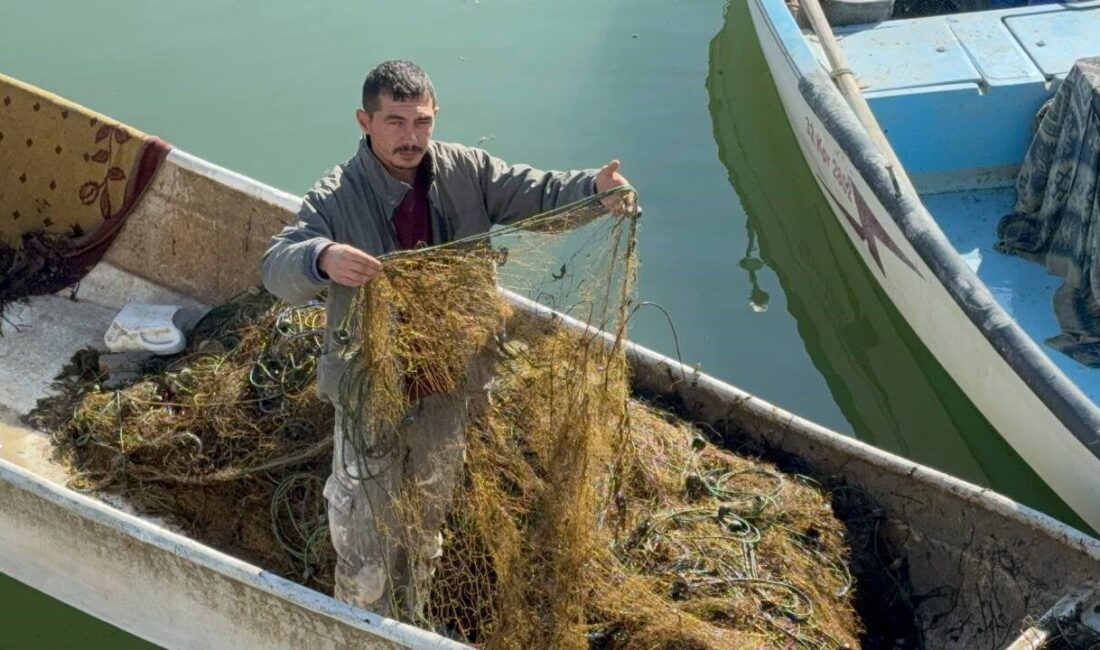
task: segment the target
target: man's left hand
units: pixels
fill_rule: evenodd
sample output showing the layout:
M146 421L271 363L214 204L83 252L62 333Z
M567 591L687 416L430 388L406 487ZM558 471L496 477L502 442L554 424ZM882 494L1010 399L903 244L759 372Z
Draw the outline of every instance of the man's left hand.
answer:
M601 168L595 177L595 189L598 194L619 187L629 185L629 181L619 172L621 165L619 160L614 159ZM603 203L607 209L619 215L626 214L634 209L635 196L632 192L625 196L621 194L604 198Z

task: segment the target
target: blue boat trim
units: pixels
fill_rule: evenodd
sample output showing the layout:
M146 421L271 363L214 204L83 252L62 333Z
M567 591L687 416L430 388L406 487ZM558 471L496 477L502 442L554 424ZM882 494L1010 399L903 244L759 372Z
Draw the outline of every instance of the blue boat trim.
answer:
M826 73L818 67L810 71L800 70L799 89L803 97L901 230L922 260L932 271L965 314L1006 362L1047 406L1059 421L1096 457L1100 459L1100 410L1080 393L1072 383L1055 371L1052 362L1030 344L1034 342L1014 323L993 299L972 285L957 280L970 274L957 252L928 234L938 228L919 203L906 196L897 196L888 173L878 162L882 158Z

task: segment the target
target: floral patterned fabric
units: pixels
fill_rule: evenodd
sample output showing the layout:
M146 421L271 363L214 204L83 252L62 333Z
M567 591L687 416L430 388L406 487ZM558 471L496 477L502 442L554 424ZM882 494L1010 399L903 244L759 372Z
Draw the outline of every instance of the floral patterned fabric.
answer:
M1046 342L1087 366L1100 366L1100 194L1098 188L1100 169L1100 57L1078 60L1058 90L1039 126L1017 180L1017 201L1014 213L1003 218L999 225L996 249L1040 263L1065 280L1054 295L1054 309L1062 332Z
M103 255L147 187L170 147L165 143L56 96L0 74L0 306L10 300L59 290L79 280Z

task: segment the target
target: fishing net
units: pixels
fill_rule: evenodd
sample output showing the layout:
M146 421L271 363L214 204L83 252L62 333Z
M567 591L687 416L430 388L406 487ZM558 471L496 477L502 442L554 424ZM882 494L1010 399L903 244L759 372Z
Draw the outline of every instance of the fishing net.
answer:
M121 390L105 389L95 350L79 352L55 383L57 396L39 402L30 422L52 433L58 455L74 470L69 484L76 489L124 496L125 503L147 514L170 517L187 535L314 587L331 589L333 553L328 541L321 490L331 462L332 409L314 391L316 356L324 326L324 312L321 306L288 307L257 291L215 309L196 326L188 351L174 357L154 357L145 364L143 379Z
M614 215L604 206L629 196L621 190L475 238L384 257L384 273L358 292L347 317L335 330L336 353L345 363L338 437L356 476L370 478L408 444L408 415L417 403L434 398L462 413L464 462L438 525L424 518L439 493L405 480L388 493L396 519L384 536L403 548L410 587L393 593L394 611L414 623L486 648L624 648L855 647L859 633L843 525L831 514L828 492L807 478L783 473L764 461L720 451L696 428L630 399L624 335L634 301L636 221L629 201ZM189 352L147 372L146 379L120 391L84 389L73 414L53 408L57 442L84 486L122 493L139 506L169 513L197 537L319 588L332 588L332 562L321 489L329 470L333 413L311 391L323 314L321 307L288 308L254 297L226 308L201 324ZM417 557L419 539L443 537L442 558ZM418 562L434 570L413 571Z

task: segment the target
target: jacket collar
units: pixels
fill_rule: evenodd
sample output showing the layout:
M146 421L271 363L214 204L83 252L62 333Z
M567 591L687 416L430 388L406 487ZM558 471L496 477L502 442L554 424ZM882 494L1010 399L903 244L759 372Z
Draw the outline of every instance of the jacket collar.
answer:
M371 188L392 207L396 207L411 188L410 185L392 176L373 152L369 136L365 136L360 140L359 149L356 156ZM435 158L433 154L434 141L428 148L421 165L427 165L430 183L435 181Z

